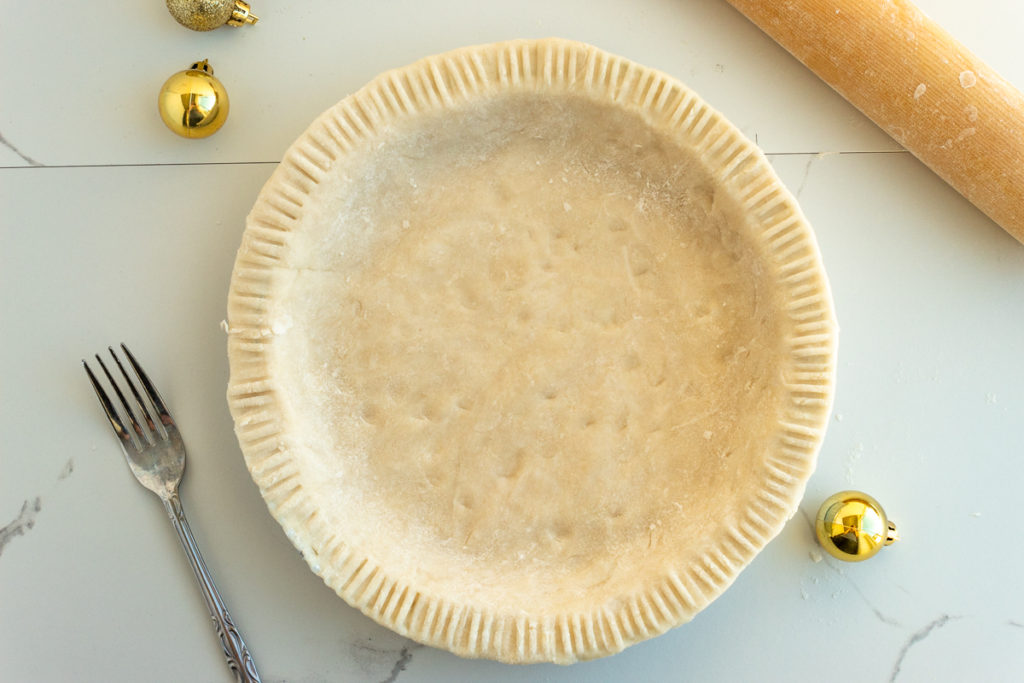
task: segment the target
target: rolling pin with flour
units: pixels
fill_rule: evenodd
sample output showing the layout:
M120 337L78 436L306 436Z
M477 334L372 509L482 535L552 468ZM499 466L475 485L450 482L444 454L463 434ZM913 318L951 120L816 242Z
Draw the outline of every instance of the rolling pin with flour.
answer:
M1024 244L1024 95L907 0L787 0L783 2L756 0L728 0L729 2L1016 239Z

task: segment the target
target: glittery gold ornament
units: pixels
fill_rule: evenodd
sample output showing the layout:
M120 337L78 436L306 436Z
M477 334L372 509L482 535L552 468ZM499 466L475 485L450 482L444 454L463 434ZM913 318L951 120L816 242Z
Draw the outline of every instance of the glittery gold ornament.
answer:
M248 24L255 24L259 18L250 13L250 5L242 0L166 0L167 9L179 24L196 31L209 31L225 25L236 27Z
M229 110L229 101L227 93L221 82L213 76L213 70L206 59L192 65L189 69L176 73L167 80L161 88L158 100L158 107L162 119L169 129L181 136L189 138L203 138L213 134L223 125L227 118Z
M815 528L818 541L829 554L843 561L861 561L874 556L883 547L899 540L895 524L888 520L882 506L871 495L858 491L847 490L832 495L823 502L816 517Z

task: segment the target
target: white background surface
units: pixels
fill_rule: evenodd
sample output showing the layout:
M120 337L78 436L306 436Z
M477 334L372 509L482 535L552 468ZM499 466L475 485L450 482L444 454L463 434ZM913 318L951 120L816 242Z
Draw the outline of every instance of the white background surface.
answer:
M198 592L159 502L131 478L88 385L78 359L124 339L134 348L169 402L190 447L183 497L197 538L267 682L376 681L855 680L859 681L1018 680L1024 663L1024 551L1016 534L1024 460L1024 248L967 203L722 0L443 2L255 2L258 26L199 35L175 25L159 0L56 3L0 1L0 307L0 528L0 652L0 679L7 681L230 681ZM681 78L761 145L816 228L842 327L836 412L801 511L723 596L691 623L610 658L580 665L514 667L459 658L397 637L345 605L311 573L267 512L239 454L224 398L228 364L221 329L230 270L248 209L286 147L317 114L380 72L461 45L550 34L588 42ZM904 540L865 564L817 561L808 521L825 495L852 486L873 493L899 523ZM1014 0L921 0L919 4L1018 87L1024 87L1024 6ZM155 111L155 95L165 77L207 57L231 94L232 112L226 128L206 141L183 141L164 129ZM25 503L32 526L12 534Z

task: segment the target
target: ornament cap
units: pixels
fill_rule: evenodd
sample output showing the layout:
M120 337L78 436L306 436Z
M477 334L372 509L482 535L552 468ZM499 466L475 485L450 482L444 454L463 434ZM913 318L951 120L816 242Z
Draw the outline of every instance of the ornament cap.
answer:
M845 490L828 497L819 508L815 522L815 530L818 541L829 554L841 560L854 562L868 559L878 553L881 548L900 540L895 524L887 518L884 509L872 496L860 491Z
M886 540L884 544L885 546L891 545L896 542L900 539L897 528L894 522L890 520L888 522L888 531Z
M213 67L209 63L207 59L198 62L194 62L191 66L189 70L195 70L202 71L212 76L214 73Z
M233 9L230 18L226 21L226 25L236 27L248 24L254 24L258 22L259 18L250 12L251 7L250 4L241 0L235 0Z

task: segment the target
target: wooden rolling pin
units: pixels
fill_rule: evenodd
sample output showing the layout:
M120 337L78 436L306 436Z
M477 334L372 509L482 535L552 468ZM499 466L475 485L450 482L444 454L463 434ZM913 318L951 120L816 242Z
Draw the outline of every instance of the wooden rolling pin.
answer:
M729 2L1016 239L1024 243L1024 95L907 0L728 0Z

